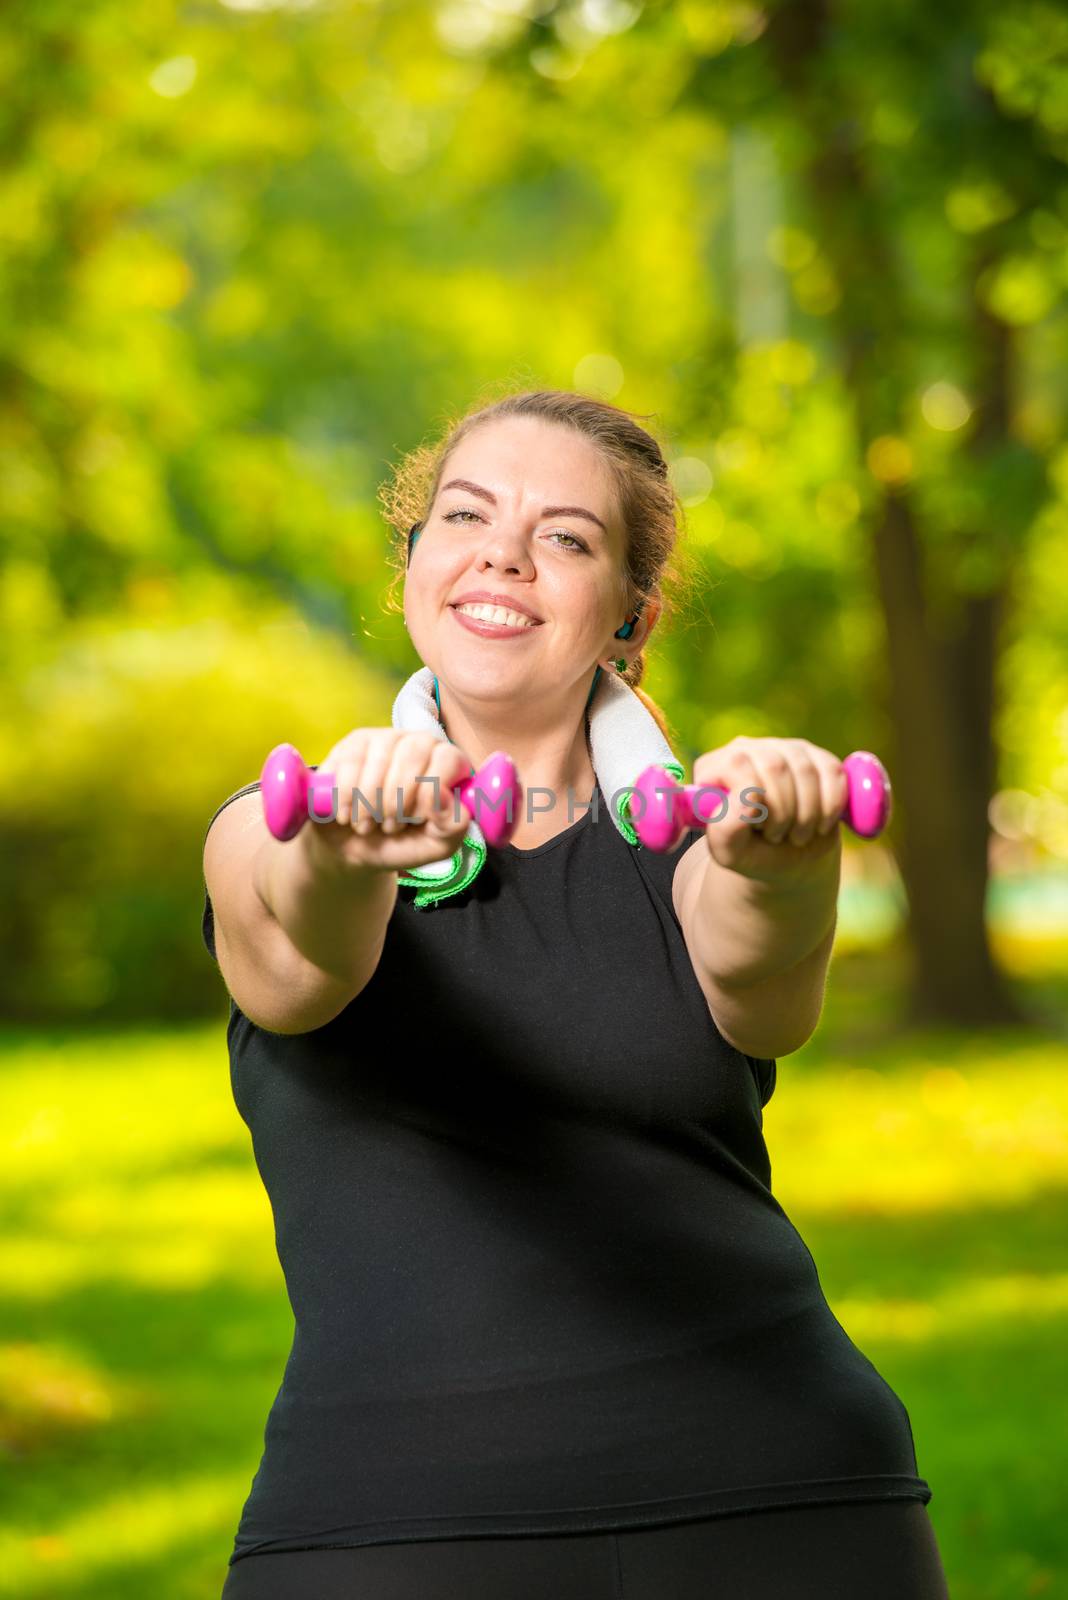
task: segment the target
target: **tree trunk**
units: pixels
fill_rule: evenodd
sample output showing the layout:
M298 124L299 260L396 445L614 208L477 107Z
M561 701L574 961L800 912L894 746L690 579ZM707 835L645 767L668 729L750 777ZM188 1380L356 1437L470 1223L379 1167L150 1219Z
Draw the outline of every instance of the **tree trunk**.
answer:
M908 1022L948 1022L967 1025L1007 1024L1024 1021L993 960L987 937L985 907L988 879L988 806L995 776L991 723L997 637L1004 607L1004 589L963 600L943 632L933 630L925 607L920 546L907 500L889 493L874 533L874 557L887 640L889 664L888 696L895 736L891 768L900 865L908 900L908 929L912 963Z
M1025 1022L992 958L984 919L988 879L989 804L996 777L991 722L998 638L1011 576L1007 571L989 594L953 596L937 608L914 510L904 491L888 486L872 531L872 555L889 656L888 693L896 746L891 765L901 869L908 901L908 931L912 964L907 1022L975 1025ZM812 133L812 150L803 175L808 202L819 223L819 244L834 268L842 298L833 320L845 380L853 394L860 452L881 434L901 431L902 389L909 382L904 295L885 211L859 156L847 99L828 92L827 59L832 17L828 0L797 0L774 11L765 40L782 88ZM982 389L969 450L977 461L1004 439L1008 423L1008 330L970 305Z

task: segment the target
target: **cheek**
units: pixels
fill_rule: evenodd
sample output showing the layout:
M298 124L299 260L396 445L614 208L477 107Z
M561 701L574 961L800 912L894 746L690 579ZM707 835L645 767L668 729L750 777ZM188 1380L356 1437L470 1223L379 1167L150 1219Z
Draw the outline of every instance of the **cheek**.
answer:
M403 603L403 613L406 630L418 652L425 648L427 623L425 607L425 597L418 587L409 583L405 589Z
M604 586L598 585L589 595L584 618L585 630L591 640L600 641L604 635L620 625L624 612L624 606L614 593L605 591Z
M554 575L554 582L546 582L541 586L546 605L552 609L554 615L573 624L576 630L598 635L607 620L615 616L618 604L613 591L606 587L604 581L590 574Z
M452 564L437 557L428 549L421 557L418 572L409 570L403 593L403 615L409 630L431 627L444 617L448 596L456 590L461 574L452 570Z

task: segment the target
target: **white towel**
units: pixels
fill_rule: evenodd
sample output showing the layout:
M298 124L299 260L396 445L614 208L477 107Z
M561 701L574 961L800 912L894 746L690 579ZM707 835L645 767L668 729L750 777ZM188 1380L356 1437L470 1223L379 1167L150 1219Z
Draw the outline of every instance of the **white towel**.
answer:
M651 763L662 766L681 782L684 771L656 722L633 689L618 676L603 671L586 713L593 770L614 824L629 844L640 847L627 813L634 780ZM409 869L397 882L420 888L413 902L420 909L461 891L476 877L485 860L487 848L480 826L471 818L459 851L447 858ZM431 669L424 666L410 677L395 698L391 720L394 728L426 732L445 741L449 738L438 716Z

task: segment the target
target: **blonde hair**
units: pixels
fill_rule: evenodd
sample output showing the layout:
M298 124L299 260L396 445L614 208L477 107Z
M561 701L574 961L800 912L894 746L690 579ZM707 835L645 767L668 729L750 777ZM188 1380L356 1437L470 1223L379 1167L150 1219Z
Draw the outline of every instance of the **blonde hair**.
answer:
M409 531L414 523L423 524L433 504L448 460L462 440L479 427L510 416L531 416L576 430L598 447L611 473L625 537L623 596L628 618L640 607L656 600L663 607L657 625L675 617L674 590L688 591L693 577L680 557L679 536L684 520L683 508L673 488L659 444L627 411L601 399L570 391L541 389L507 393L447 422L439 442L421 445L406 453L377 493L386 521L394 531L390 559L395 572L387 593L387 611L402 611L398 593L407 572ZM645 648L629 661L622 678L638 695L674 749L675 737L663 711L640 686L647 665Z

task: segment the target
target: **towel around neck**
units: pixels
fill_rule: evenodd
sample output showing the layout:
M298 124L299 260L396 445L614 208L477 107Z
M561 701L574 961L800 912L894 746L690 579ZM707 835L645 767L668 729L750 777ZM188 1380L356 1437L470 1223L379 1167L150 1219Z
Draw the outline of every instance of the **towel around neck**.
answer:
M650 764L660 765L681 782L684 772L655 720L633 689L617 677L602 673L586 712L591 759L599 788L608 801L611 820L630 845L641 848L628 814L634 779ZM467 888L482 868L488 847L479 825L471 818L459 850L442 860L408 869L397 882L417 888L415 907L428 907ZM410 676L393 702L392 721L393 728L425 732L443 740L449 739L439 717L432 670L424 666Z

